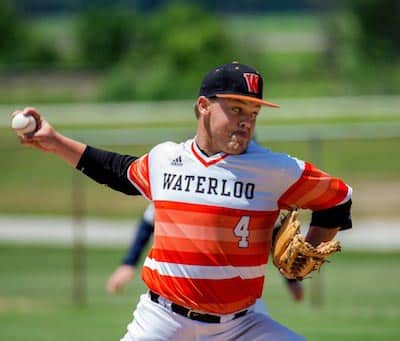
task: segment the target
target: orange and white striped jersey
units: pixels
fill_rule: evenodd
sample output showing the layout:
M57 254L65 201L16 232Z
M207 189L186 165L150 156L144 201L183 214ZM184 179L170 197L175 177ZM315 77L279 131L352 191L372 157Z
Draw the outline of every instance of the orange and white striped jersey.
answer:
M242 310L254 303L262 294L266 266L270 250L273 227L278 217L280 209L299 208L318 210L338 205L351 199L351 188L342 181L319 170L310 164L284 154L271 152L252 141L245 154L231 155L220 153L209 157L200 151L192 139L180 144L168 142L156 146L147 154L133 162L128 169L128 178L146 198L153 201L155 206L155 219L154 242L143 266L142 277L149 289L174 302L198 311L220 314L228 314Z

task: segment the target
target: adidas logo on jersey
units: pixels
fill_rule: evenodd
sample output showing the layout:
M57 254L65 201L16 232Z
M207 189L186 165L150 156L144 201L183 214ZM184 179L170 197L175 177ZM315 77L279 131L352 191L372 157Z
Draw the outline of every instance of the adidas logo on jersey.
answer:
M183 164L181 155L179 155L179 156L171 161L171 165L176 166L182 166Z

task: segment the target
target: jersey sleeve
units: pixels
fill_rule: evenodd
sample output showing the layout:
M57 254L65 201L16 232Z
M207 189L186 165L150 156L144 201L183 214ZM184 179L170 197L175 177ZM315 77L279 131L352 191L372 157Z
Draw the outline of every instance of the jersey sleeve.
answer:
M127 176L129 180L141 193L144 196L149 200L152 200L150 181L149 172L149 154L145 154L140 158L131 163L127 171Z
M308 162L304 162L304 169L299 179L292 184L281 196L278 201L278 205L280 209L300 208L315 211L322 210L342 204L351 199L352 189L340 179L332 176L320 170Z

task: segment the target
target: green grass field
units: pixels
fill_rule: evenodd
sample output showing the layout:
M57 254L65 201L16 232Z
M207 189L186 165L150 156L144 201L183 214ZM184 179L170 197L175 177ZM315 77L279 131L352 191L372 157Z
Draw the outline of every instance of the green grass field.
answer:
M131 319L131 313L145 287L137 277L121 295L109 296L104 288L107 279L123 255L123 249L113 248L91 248L86 250L86 303L81 306L72 301L72 249L54 247L2 244L0 248L0 323L1 327L0 336L2 340L58 341L83 340L118 340L124 333L127 324ZM398 340L400 329L398 322L400 318L400 298L398 286L400 275L398 268L400 261L400 253L355 253L347 251L334 257L332 263L326 266L320 275L315 275L313 279L305 281L305 301L299 304L291 301L282 279L274 268L270 265L264 293L264 297L271 315L276 319L302 334L312 341L347 340ZM311 292L317 277L322 289L320 299L311 303Z

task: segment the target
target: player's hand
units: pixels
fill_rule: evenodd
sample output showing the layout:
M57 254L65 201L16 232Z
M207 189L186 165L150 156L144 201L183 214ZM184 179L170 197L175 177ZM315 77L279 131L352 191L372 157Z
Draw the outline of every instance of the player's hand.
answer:
M38 123L38 129L35 133L27 135L17 135L21 143L21 144L37 149L48 152L54 151L56 147L57 138L57 134L54 129L40 114L36 109L29 107L21 111L15 111L11 116L13 117L17 114L21 112L25 115L32 115Z
M137 269L133 266L124 264L119 266L110 277L108 281L106 286L107 290L110 294L114 294L123 289L123 288L126 284L128 282L132 279Z

